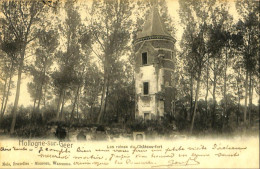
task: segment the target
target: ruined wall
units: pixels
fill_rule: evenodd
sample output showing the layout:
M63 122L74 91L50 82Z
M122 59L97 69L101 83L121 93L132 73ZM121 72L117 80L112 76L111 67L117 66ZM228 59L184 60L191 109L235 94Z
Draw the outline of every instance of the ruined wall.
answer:
M135 67L136 89L136 117L140 116L144 117L144 113L150 113L150 120L159 116L163 116L167 112L172 112L172 102L174 97L173 82L172 82L174 74L174 62L173 49L174 43L168 40L157 40L150 40L139 42L135 45L136 57L135 59L136 63ZM149 82L149 95L145 96L143 94L143 82ZM147 52L148 56L147 65L142 65L142 52Z
M138 109L135 111L137 111L136 115L144 117L144 113L150 113L150 115L149 119L155 118L157 114L157 105L155 97L155 95L158 91L157 72L156 68L154 66L154 56L157 55L157 51L152 47L150 43L143 43L141 47L136 54L136 66L135 73L136 83L135 83L137 99L138 100L137 105ZM143 83L145 82L149 82L149 95L144 95L143 92ZM147 52L147 56L148 56L146 65L142 65L142 54L143 52Z
M151 65L147 66L141 67L139 73L136 74L136 92L138 99L138 107L139 115L143 117L144 113L150 113L156 115L156 105L155 94L157 91L157 85L156 79L155 68ZM149 82L149 95L144 95L143 92L143 82Z

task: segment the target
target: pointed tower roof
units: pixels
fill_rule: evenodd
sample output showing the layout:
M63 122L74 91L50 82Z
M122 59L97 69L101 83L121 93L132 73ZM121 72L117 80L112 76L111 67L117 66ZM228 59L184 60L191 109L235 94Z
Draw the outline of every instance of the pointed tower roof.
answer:
M138 32L137 37L137 39L145 38L146 37L157 36L156 40L157 38L158 40L158 36L164 37L168 37L168 38L172 39L172 37L168 31L167 31L165 26L161 19L158 9L157 5L153 5L152 9L151 9L150 13L147 18L147 20L146 20L143 28L141 32Z

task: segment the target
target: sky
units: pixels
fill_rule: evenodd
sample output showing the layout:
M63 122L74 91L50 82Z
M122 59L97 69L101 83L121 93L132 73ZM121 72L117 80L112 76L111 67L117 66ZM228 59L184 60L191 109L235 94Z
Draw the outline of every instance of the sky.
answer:
M179 49L179 43L181 39L183 31L183 29L180 25L179 12L179 7L178 0L169 0L167 1L169 14L172 16L175 25L176 31L176 46L179 51L180 47ZM31 78L28 78L24 73L22 77L22 82L20 94L19 105L28 106L33 104L33 102L27 90L27 83L31 81ZM238 18L238 15L235 8L235 4L234 1L229 1L230 8L229 12L233 15L234 21L235 22L237 22ZM13 104L15 97L15 91L16 87L12 90L12 94L9 101L9 104ZM16 75L13 79L15 82L15 86L16 84L17 76L16 78ZM253 101L256 104L258 102L258 98Z

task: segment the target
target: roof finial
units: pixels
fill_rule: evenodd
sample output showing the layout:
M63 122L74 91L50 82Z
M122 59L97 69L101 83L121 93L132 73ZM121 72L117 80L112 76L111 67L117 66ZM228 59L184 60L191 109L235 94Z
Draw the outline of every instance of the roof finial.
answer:
M143 27L142 31L137 34L137 39L143 38L146 37L159 36L172 38L169 32L167 31L165 26L160 16L158 6L158 0L150 0L150 4L149 4L151 7L149 14L147 17Z
M158 7L158 0L152 0L150 1L151 5L151 6L156 7Z

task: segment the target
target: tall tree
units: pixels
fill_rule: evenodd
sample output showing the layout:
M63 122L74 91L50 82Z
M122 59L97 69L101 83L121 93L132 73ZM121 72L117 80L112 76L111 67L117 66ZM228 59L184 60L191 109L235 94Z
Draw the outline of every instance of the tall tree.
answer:
M90 64L92 65L88 66L86 72L83 77L84 77L84 82L83 91L84 91L82 95L81 94L80 108L82 112L86 112L84 114L86 119L90 121L88 122L92 122L96 120L95 117L94 112L95 114L94 109L99 106L98 105L99 98L98 97L102 90L102 84L101 86L102 80L102 74L97 66L98 65L92 64L94 65Z
M213 99L212 122L212 126L214 129L215 124L216 104L216 92L223 77L224 81L223 91L224 101L226 100L227 82L227 77L228 61L230 52L227 51L230 49L229 40L230 42L230 34L231 28L227 25L232 25L231 20L232 20L231 16L229 16L227 7L227 3L221 3L216 6L211 14L211 17L212 23L209 27L209 45L208 43L209 58L208 58L210 61L212 66L210 66L213 72L213 81L212 79L213 87ZM224 104L224 110L222 116L223 117L225 116L226 112L226 104Z
M10 90L12 86L13 81L12 80L13 75L17 65L17 54L19 50L19 48L17 46L17 42L12 40L9 30L10 25L9 25L4 21L6 20L2 20L2 26L1 30L2 30L0 34L2 35L0 38L0 48L3 53L1 53L1 62L3 63L1 66L1 71L3 74L1 77L3 80L4 81L2 101L1 105L0 114L1 112L0 118L2 121L5 112L8 101L9 96L10 94Z
M234 94L237 98L237 104L236 117L237 115L236 121L237 125L239 125L240 119L241 105L241 101L244 97L243 96L244 91L243 88L243 83L245 79L243 78L241 70L243 64L240 58L239 57L235 57L237 58L234 58L234 64L232 66L234 71L234 75L233 82L231 80L233 90L235 91Z
M97 119L97 123L101 123L106 110L107 102L107 97L109 94L109 87L113 81L111 80L113 72L113 67L112 69L113 64L123 56L128 49L127 45L130 41L130 36L129 29L131 22L131 10L132 8L129 0L106 0L100 1L94 0L92 6L91 16L91 20L92 32L97 45L101 52L100 51L98 55L101 62L103 73L103 83L101 101L100 111Z
M212 9L216 2L212 0L207 2L201 1L179 1L180 7L180 12L179 12L181 20L184 26L184 33L182 39L182 48L185 53L186 57L185 58L188 65L189 70L192 70L193 76L196 80L195 103L193 111L191 124L190 131L192 134L197 108L199 95L200 93L201 80L204 69L205 62L207 61L208 55L208 43L209 25L211 22L210 17L210 13L212 13Z
M256 64L259 59L258 55L259 53L259 3L256 1L245 0L245 1L238 0L236 3L236 8L241 17L241 19L237 25L237 29L238 33L242 36L243 42L238 49L241 53L243 57L245 72L246 76L245 83L245 100L244 119L244 123L247 123L247 118L249 119L249 124L251 120L250 118L251 116L252 98L253 93L252 90L252 82L253 76L257 74L257 70L256 69L257 65ZM248 111L247 106L248 108L248 94L249 96L249 112ZM247 113L249 113L249 114L248 118Z
M17 46L19 46L20 49L19 54L20 55L18 63L18 77L16 89L16 94L14 104L12 111L12 116L13 116L11 125L10 129L10 133L13 134L14 132L15 127L17 110L19 101L21 81L23 69L24 69L24 59L26 54L26 50L28 45L31 41L35 39L34 34L34 33L37 29L36 26L39 21L39 14L42 12L44 5L42 2L32 1L22 1L18 0L20 1L5 1L1 3L1 10L3 14L5 20L10 26L11 34L14 34L13 38L18 42L19 42Z
M58 45L58 36L57 32L53 30L49 30L45 28L45 30L42 30L38 32L38 38L37 36L38 42L38 48L37 48L35 53L36 57L34 65L31 65L31 72L34 78L34 84L30 83L29 86L29 90L34 90L35 91L31 91L31 95L33 95L34 101L34 109L35 107L36 101L38 101L36 111L39 112L40 110L41 101L44 100L43 96L45 95L43 91L43 89L47 88L47 86L46 86L48 82L50 77L49 76L55 53L55 51ZM42 113L42 118L44 118L44 116Z
M87 63L88 53L82 54L82 45L88 46L90 39L87 35L85 28L81 21L81 17L78 11L78 7L77 7L75 2L70 1L66 1L64 5L66 16L65 21L59 25L61 35L64 37L64 42L65 46L64 51L60 51L56 56L56 60L58 68L52 75L54 81L54 85L55 89L58 94L57 113L57 119L64 119L64 114L63 112L66 101L70 98L67 96L73 97L72 102L71 121L74 117L74 113L76 104L78 100L81 86L83 81L82 78Z

